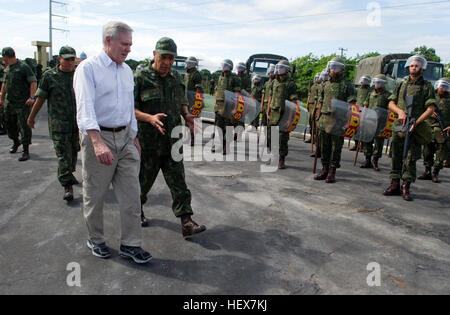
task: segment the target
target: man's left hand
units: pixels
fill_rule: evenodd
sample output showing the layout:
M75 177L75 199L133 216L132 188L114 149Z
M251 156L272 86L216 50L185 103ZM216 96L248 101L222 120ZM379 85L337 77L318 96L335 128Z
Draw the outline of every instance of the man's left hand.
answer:
M27 102L26 100L26 105L29 106L33 106L33 105L35 101L34 99L30 98L28 98Z

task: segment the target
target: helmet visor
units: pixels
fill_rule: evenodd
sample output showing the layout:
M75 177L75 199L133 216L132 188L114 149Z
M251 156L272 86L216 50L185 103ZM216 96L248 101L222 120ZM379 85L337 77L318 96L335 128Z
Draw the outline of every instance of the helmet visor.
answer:
M368 77L363 76L363 77L360 78L359 84L370 85L371 81Z
M268 69L267 68L267 73L266 73L267 75L274 74L275 72L275 67L274 65L270 65Z
M194 61L188 60L187 62L186 60L185 67L187 69L192 69L196 67L197 65L198 64Z
M449 90L450 84L447 82L443 80L438 80L437 82L436 80L435 86L434 86L436 90L440 88L444 90L446 92L450 91Z
M374 78L372 81L372 86L376 88L374 89L384 88L386 83L386 80L378 79L379 78Z
M283 75L287 74L290 70L290 67L286 65L282 64L277 64L275 67L275 73L278 75Z
M226 62L222 62L221 65L222 72L223 71L230 71L232 70L232 66L231 64Z
M419 62L421 66L421 69L425 70L427 67L427 61L424 57L415 55L409 58L408 59L405 65L405 68L409 68L414 62Z
M340 72L344 70L345 66L345 64L335 61L330 61L328 64L327 68L336 72Z

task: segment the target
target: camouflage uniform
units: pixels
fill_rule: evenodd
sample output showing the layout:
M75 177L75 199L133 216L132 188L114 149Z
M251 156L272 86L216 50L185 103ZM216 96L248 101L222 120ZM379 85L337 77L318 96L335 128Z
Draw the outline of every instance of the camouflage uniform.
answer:
M4 109L5 120L9 138L17 142L20 132L21 138L20 143L24 146L28 146L31 142L32 134L31 130L27 124L27 119L31 111L31 107L26 105L26 102L30 96L30 84L38 81L30 67L18 59L15 64L8 66L5 71L4 78L4 84L6 84L6 95Z
M5 130L4 133L6 130L5 120L4 117L4 109L2 106L0 109L0 131L1 131ZM4 72L4 68L0 63L0 90L3 82Z
M270 79L265 83L264 88L264 94L263 109L263 113L262 122L263 126L267 126L267 110L270 93L271 90L273 86L275 79Z
M225 90L233 92L240 92L240 87L241 85L239 77L235 73L230 73L228 76L220 75L218 81L216 89L216 102L214 107L215 115L215 125L222 130L223 136L223 142L225 145L226 139L226 126L235 126L235 124L232 120L222 116L225 108Z
M63 72L57 67L46 72L41 80L35 96L48 100L48 123L50 136L53 141L54 147L58 160L58 170L57 177L62 186L75 185L77 181L73 174L75 172L77 161L77 155L80 150L79 133L76 118L76 104L73 86L73 80L74 72Z
M260 84L262 83L256 83L258 84L254 84L251 90L251 97L255 99L256 101L261 102L263 90L265 88ZM259 118L260 115L258 115L252 123L253 126L256 127L258 126Z
M341 154L344 141L344 137L329 134L325 131L326 127L333 123L331 116L331 105L332 99L335 99L352 103L356 102L356 93L354 88L350 81L348 81L345 77L341 76L337 82L326 81L322 93L319 99L319 103L323 104L322 107L321 116L319 121L320 135L320 147L323 167L340 168Z
M271 126L277 126L281 117L283 116L285 105L286 100L296 102L298 98L297 92L297 88L295 83L289 76L282 82L280 81L278 75L273 83L272 88L270 92L271 100L269 116L269 120L268 137L267 145L270 149L271 145ZM279 155L281 159L285 158L288 154L288 142L290 137L288 132L284 132L280 131L279 136L280 142L279 151Z
M315 102L318 101L322 87L321 88L321 83L315 82L311 87L309 93L309 104L307 104L309 113L310 121L310 126L312 126L314 106Z
M372 91L373 90L369 87L365 87L360 87L356 89L357 94L356 103L357 105L362 106L363 106Z
M153 115L164 113L168 117L161 119L167 132L163 136L155 127L148 123L138 121L138 136L142 149L141 167L139 177L141 189L141 203L145 204L147 200L147 195L154 183L161 169L172 195L173 201L172 208L176 218L186 214L193 214L191 206L191 193L186 184L184 166L183 161L175 162L172 158L171 151L173 145L182 138L171 138L172 129L182 124L181 117L181 110L183 105L187 105L185 94L185 89L178 72L172 71L163 79L150 65L135 74L135 108L141 112Z
M184 84L187 92L188 91L197 91L197 89L202 87L202 78L201 74L198 70L194 69L190 69L192 70L187 70L186 75L185 73Z
M244 90L250 94L252 90L252 83L249 75L245 72L243 72L240 76L238 73L238 76L240 80L240 89L241 91ZM233 121L234 126L240 126L244 128L245 128L245 126L244 122L237 121Z
M363 105L368 108L373 109L377 107L382 108L388 110L389 101L390 93L384 90L380 93L374 90L369 95ZM379 135L375 135L374 139L370 142L363 144L364 152L366 159L370 160L373 156L377 160L381 158L384 144L384 139L379 137Z
M432 142L424 146L424 165L429 168L433 167L438 170L442 169L444 165L444 162L447 158L449 150L450 141L445 141L445 138L441 135L441 131L440 126L437 120L438 119L430 118L429 121L433 130L434 136ZM449 92L446 92L444 98L437 95L436 100L436 107L440 110L442 115L441 118L445 127L450 126L450 96ZM436 154L436 159L434 159L434 154Z
M393 180L403 179L408 182L415 182L416 178L416 161L421 158L421 147L424 143L419 139L426 137L427 129L431 129L426 121L421 124L416 126L411 138L408 156L406 162L406 170L402 177L402 171L403 151L405 139L405 135L401 130L401 123L397 120L395 125L392 143L392 170L389 177ZM403 81L396 85L394 91L389 100L395 102L399 108L406 112L406 102L404 96L414 96L412 116L417 119L426 111L428 107L435 105L435 93L432 85L421 76L414 83L408 75Z

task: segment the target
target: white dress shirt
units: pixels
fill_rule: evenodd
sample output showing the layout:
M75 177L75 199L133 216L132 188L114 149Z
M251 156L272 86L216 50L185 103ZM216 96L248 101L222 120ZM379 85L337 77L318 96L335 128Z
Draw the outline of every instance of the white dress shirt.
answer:
M137 132L137 123L134 110L134 76L132 71L128 65L124 63L118 65L103 51L97 55L87 59L80 64L76 69L73 82L77 106L77 123L80 131L86 135L88 130L100 130L99 126L111 128L126 126L130 126L131 130L135 136Z

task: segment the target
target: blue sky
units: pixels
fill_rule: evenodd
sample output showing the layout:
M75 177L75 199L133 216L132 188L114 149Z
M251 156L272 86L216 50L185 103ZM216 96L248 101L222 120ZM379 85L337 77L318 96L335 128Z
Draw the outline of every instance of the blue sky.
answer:
M54 13L68 16L67 21L54 17L54 27L71 30L66 34L54 30L54 52L67 43L72 46L80 53L84 50L89 56L101 50L101 26L109 20L121 20L131 25L134 30L132 51L129 57L140 60L151 55L157 40L163 36L170 36L177 42L179 54L187 56L194 55L201 59L201 67L216 70L222 59L229 58L235 62L244 61L252 54L261 52L281 54L291 59L311 53L318 55L338 54L340 46L349 50L344 53L349 57L361 53L377 51L381 53L398 52L409 52L417 46L424 45L435 48L445 63L450 62L450 1L425 5L414 5L437 1L430 0L399 1L279 0L236 1L200 0L183 1L157 0L153 1L135 0L59 0L70 4L66 7L54 4ZM36 40L48 41L48 0L0 0L0 46L13 46L19 58L32 57L34 49L30 42Z

